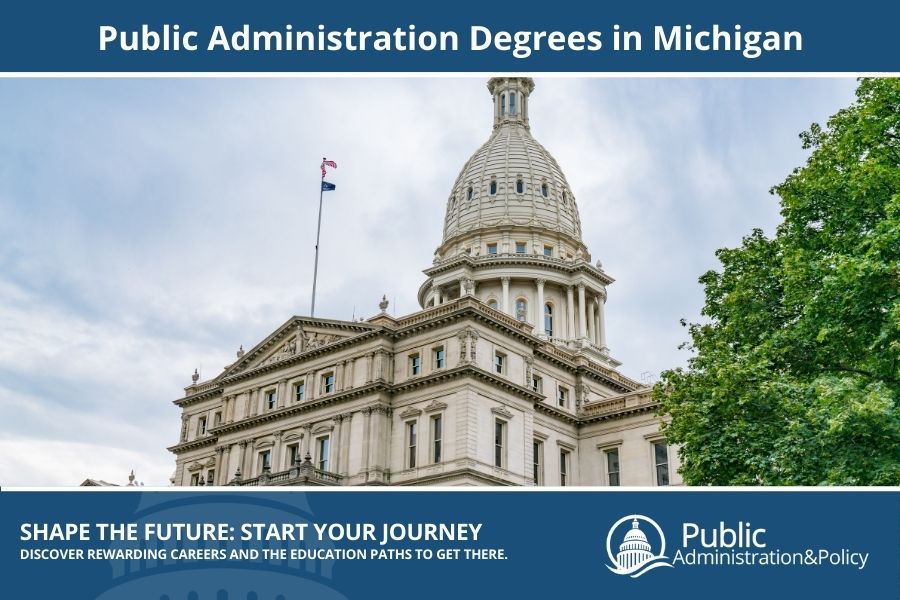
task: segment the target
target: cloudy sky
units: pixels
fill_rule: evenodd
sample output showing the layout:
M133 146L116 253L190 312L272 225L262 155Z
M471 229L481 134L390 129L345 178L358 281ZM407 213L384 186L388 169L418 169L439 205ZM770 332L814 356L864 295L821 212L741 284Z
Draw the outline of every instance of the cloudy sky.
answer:
M123 483L132 468L147 485L166 485L175 460L164 448L178 440L180 412L172 405L196 367L208 379L231 361L240 343L249 348L294 314L309 314L320 157L338 160L337 192L326 195L317 316L346 319L373 315L384 293L395 315L417 311L415 293L439 243L446 197L461 166L490 133L491 103L484 79L330 79L2 79L0 88L0 485L76 485L88 476ZM806 159L796 134L853 101L853 79L539 79L529 107L533 133L558 159L578 199L586 244L615 279L607 307L608 345L632 378L684 363L682 317L696 319L703 300L697 277L715 265L714 250L735 245L754 226L772 232L780 217L769 188Z

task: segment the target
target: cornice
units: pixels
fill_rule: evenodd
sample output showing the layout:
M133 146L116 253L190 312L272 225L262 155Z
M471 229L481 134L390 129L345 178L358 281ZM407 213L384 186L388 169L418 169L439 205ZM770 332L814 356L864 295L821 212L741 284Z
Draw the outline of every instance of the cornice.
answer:
M185 442L180 443L167 448L167 450L175 454L180 454L192 450L214 445L218 439L217 435L211 435L206 437Z
M585 425L590 423L616 419L626 416L656 411L660 403L654 402L652 403L633 406L589 416L581 415L579 421L579 425Z
M224 386L218 385L214 388L205 390L202 392L183 397L172 401L174 404L180 407L188 406L196 403L222 395Z
M473 271L477 271L499 267L511 267L520 266L541 268L568 274L583 273L588 275L607 285L612 284L615 280L603 271L593 266L589 262L582 260L571 261L538 255L497 254L474 257L467 255L461 255L424 270L423 273L430 278L443 273L462 267Z

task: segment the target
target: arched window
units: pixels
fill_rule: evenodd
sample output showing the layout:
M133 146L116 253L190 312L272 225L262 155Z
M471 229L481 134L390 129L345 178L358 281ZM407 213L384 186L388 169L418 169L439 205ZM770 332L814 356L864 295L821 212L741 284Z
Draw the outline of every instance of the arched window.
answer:
M509 99L509 113L512 117L516 115L516 94L511 91Z
M467 192L467 198L468 200L472 200L473 196L473 187L471 186L469 186Z
M497 193L497 181L493 178L490 182L489 191L490 195L496 195Z
M541 186L541 192L544 197L548 197L549 193L549 189L548 185L545 181Z
M519 194L523 194L524 192L524 182L522 178L518 178L516 181L516 193Z
M544 306L544 332L547 336L552 337L553 335L553 320L552 307L549 303Z
M505 116L505 94L501 94L500 97L500 117Z
M519 298L516 302L516 320L524 322L527 318L527 301L523 298Z
M567 205L567 200L568 200L566 192L563 192L562 195L562 200L564 205Z
M490 309L491 308L495 310L498 310L498 304L497 300L492 298L492 299L488 300L487 305Z

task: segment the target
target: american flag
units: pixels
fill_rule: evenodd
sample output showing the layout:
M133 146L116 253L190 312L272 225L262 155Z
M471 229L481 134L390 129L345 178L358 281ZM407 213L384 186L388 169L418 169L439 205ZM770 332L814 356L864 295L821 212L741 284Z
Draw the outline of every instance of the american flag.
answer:
M327 160L323 160L321 166L322 178L324 179L327 173L326 170L326 166L336 169L337 165L335 161Z

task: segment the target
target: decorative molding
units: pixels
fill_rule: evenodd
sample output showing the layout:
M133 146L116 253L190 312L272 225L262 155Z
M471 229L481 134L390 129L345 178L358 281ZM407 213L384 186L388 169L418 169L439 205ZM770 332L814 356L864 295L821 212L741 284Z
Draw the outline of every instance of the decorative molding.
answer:
M499 416L508 420L510 420L514 417L513 413L509 411L509 410L502 406L495 406L490 409L493 414Z
M623 439L619 438L620 439L611 440L604 442L595 444L598 450L608 450L613 448L620 447L623 443Z
M401 413L399 415L400 418L404 420L414 417L417 417L421 415L423 411L417 408L409 407Z
M445 410L448 406L448 404L444 402L439 401L435 399L428 405L423 409L427 413L441 411Z

